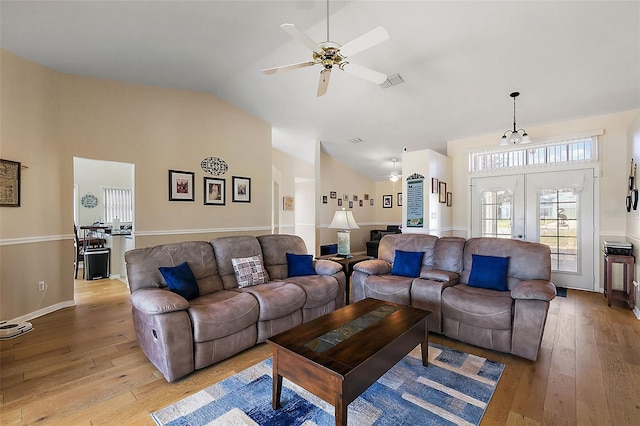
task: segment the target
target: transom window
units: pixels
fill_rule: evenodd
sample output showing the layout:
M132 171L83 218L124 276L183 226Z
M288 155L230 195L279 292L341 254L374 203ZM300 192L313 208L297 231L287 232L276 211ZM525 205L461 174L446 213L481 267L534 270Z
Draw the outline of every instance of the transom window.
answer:
M469 172L482 172L529 166L548 165L561 163L590 162L596 160L596 136L583 138L562 141L550 144L529 147L520 145L515 149L474 152L469 154Z

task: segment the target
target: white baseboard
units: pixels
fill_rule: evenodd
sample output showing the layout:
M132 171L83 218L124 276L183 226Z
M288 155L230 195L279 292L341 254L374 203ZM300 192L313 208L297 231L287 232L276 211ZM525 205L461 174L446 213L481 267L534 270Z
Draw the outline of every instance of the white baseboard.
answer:
M637 319L640 320L640 310L638 306L636 305L633 310L633 312Z
M23 322L28 321L53 312L64 308L71 307L75 306L75 301L71 300L72 301L68 301L62 302L43 308L36 311L11 320L10 322Z

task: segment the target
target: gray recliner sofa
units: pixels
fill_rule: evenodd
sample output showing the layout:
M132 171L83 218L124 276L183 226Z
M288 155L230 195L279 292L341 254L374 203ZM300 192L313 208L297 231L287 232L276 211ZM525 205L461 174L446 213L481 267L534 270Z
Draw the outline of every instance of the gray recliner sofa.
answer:
M477 346L514 354L530 360L536 360L541 341L550 301L556 296L555 285L551 282L550 249L546 245L509 239L440 237L421 234L386 235L380 242L378 259L360 262L355 265L352 277L353 299L358 301L368 297L376 298L432 311L428 321L429 330ZM509 258L506 281L508 286L508 292L468 286L472 266L472 258L474 254ZM396 250L424 252L419 277L406 277L391 274Z
M128 251L125 255L131 298L133 319L138 343L145 354L170 382L201 368L214 364L267 339L276 334L330 312L344 305L346 280L340 264L325 260L314 260L313 266L317 275L289 277L286 253L307 254L306 246L301 238L291 235L267 235L259 237L243 236L222 237L209 242L197 241L167 244ZM178 265L187 262L197 281L199 296L190 301L169 290L158 268ZM270 276L269 282L239 289L231 259L262 255L265 269Z

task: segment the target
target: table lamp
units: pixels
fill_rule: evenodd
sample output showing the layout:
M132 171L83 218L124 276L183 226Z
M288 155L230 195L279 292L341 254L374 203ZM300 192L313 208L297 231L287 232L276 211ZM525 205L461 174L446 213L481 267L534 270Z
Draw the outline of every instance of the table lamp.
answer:
M339 229L337 233L338 235L338 256L348 258L352 257L350 253L350 229L360 229L353 216L352 211L347 211L344 209L336 211L332 221L328 228L333 229Z

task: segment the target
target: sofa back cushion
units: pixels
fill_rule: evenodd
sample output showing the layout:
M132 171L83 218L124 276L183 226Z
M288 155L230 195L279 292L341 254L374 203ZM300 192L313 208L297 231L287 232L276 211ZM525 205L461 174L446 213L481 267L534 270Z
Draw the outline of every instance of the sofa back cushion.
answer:
M536 279L549 281L551 274L550 247L543 244L510 239L479 237L468 239L465 245L463 258L464 268L460 279L461 283L468 284L472 266L472 255L477 254L486 256L509 257L507 276L507 285L509 289L515 284L523 280L532 280Z
M295 235L279 234L272 234L256 237L262 250L264 265L271 279L276 280L284 279L288 277L288 270L287 253L302 255L307 253L306 243L300 237Z
M424 253L422 260L422 264L421 271L433 269L436 245L438 237L432 235L420 234L395 234L384 236L380 242L378 253L378 259L381 259L393 265L396 250L400 250L408 252L420 252Z
M153 247L135 249L126 252L125 257L129 287L132 293L139 288L158 287L166 289L167 285L158 268L163 267L172 267L187 262L197 281L200 295L206 295L222 289L223 285L218 273L217 263L211 245L203 241L186 242L166 244Z
M209 242L213 248L216 261L218 265L218 273L225 289L239 288L232 262L232 259L245 258L262 255L261 247L256 237L250 236L230 236L213 239Z

